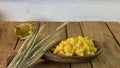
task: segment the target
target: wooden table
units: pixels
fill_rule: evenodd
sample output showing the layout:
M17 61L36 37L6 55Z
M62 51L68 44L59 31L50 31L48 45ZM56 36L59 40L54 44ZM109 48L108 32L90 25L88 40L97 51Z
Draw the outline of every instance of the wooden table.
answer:
M99 42L103 49L103 52L95 59L87 63L75 63L71 64L63 63L58 63L47 61L42 63L38 63L30 67L33 68L120 68L120 24L116 22L99 22L85 21L83 22L77 22L68 24L64 29L64 32L60 35L61 39L66 39L68 37L77 37L78 35L83 36L88 36L88 37L93 39ZM19 49L23 42L24 41L19 40L16 36L14 32L14 26L23 23L7 22L0 22L0 68L5 68L7 56L13 51L15 50L16 51ZM46 22L42 23L38 22L34 22L34 24L36 27L40 27L42 25L46 25L47 27L45 31L45 35L46 34L53 30L62 23L52 22Z

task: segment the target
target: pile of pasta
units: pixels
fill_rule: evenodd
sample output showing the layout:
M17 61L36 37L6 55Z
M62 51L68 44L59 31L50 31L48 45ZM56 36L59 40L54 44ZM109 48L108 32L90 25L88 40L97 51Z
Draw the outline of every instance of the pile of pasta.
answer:
M69 38L65 40L60 42L59 45L58 45L54 48L53 49L53 53L61 56L88 56L93 55L97 52L97 48L96 48L92 39L90 39L87 37L77 36L79 37L75 37Z

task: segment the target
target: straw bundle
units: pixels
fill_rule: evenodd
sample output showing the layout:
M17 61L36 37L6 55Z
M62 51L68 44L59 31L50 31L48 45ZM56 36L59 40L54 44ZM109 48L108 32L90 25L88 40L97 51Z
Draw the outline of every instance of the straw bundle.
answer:
M44 37L42 36L43 30L46 28L43 26L41 27L37 30L35 32L33 35L33 36L30 37L25 40L18 52L14 58L8 66L7 68L27 68L32 65L35 61L42 57L47 50L51 47L55 45L54 44L60 39L58 37L62 31L61 32L61 28L62 28L67 24L69 23L67 22L65 23L64 23L58 27L57 27L55 31L52 32L48 35Z

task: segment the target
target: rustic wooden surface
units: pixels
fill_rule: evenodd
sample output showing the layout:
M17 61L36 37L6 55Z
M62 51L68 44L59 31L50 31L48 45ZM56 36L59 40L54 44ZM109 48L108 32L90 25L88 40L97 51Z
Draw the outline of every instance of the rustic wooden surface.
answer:
M64 30L63 32L60 36L61 40L66 39L68 37L77 37L78 35L83 36L87 36L99 42L103 49L103 52L95 59L87 63L75 63L71 64L63 63L57 63L49 61L46 61L41 63L37 63L30 67L31 68L119 68L120 66L120 24L116 22L101 22L89 21L86 21L82 22L76 22L68 24L65 28L62 29ZM13 51L18 51L23 42L24 41L19 40L16 36L14 32L14 26L19 24L21 23L10 22L0 22L0 68L5 68L7 56ZM41 26L42 25L46 25L46 29L44 33L45 34L47 34L53 30L62 23L58 22L60 23L54 22L45 22L43 23L33 22L36 28ZM24 22L20 22L22 23Z

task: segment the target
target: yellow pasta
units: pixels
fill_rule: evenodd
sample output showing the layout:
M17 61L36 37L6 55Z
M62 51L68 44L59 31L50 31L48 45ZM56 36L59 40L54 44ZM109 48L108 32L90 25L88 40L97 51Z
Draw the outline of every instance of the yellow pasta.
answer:
M74 38L69 38L63 41L53 49L53 53L58 55L65 56L85 56L94 55L97 50L97 49L94 45L93 41L87 37L83 37L79 36L75 38L73 37Z

